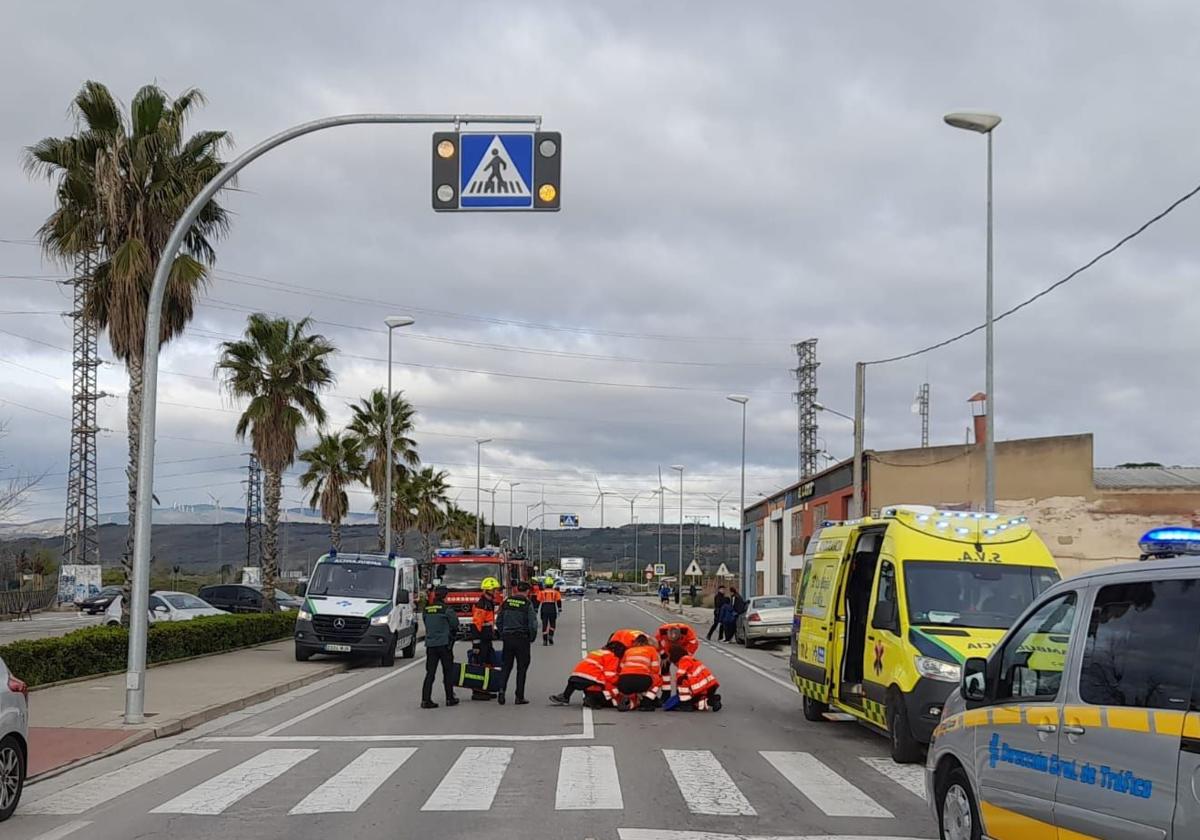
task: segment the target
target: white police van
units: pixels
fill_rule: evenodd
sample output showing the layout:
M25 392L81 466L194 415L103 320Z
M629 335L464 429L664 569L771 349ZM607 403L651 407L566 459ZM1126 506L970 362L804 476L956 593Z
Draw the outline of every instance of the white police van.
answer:
M929 751L926 768L928 799L945 840L1040 840L1170 840L1200 838L1200 529L1162 528L1149 531L1140 542L1144 562L1103 568L1058 583L1041 594L987 657L964 661L960 686L946 703Z
M417 580L417 560L368 554L344 554L332 552L318 561L310 578L295 626L295 659L304 662L315 653L377 656L384 667L392 666L398 649L405 659L415 655L418 627L413 595Z

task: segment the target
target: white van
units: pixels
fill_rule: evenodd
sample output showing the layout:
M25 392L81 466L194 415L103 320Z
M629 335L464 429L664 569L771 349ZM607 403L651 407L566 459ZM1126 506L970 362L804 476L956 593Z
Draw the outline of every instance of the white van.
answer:
M364 554L342 554L331 552L317 562L307 586L303 603L298 613L295 630L295 659L306 662L314 653L368 655L377 656L384 667L392 666L399 648L404 659L415 655L418 628L413 596L417 580L417 561L413 559Z

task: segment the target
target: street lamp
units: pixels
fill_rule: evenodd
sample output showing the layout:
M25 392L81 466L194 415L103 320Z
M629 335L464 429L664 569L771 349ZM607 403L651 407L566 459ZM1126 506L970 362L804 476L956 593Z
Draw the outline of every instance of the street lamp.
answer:
M408 326L414 324L414 319L408 316L392 315L384 319L388 332L387 391L386 434L385 521L384 554L391 556L392 528L392 503L393 433L392 355L393 333L396 328Z
M491 438L480 438L475 440L477 448L477 488L476 511L476 529L475 548L481 548L481 458L481 448L483 444L492 442Z
M683 547L684 525L683 502L683 479L685 467L682 465L672 465L670 469L678 471L680 483L679 496L679 537L678 560L677 592L676 601L678 604L681 592L683 572Z
M865 366L859 362L856 366L856 413L859 417L855 417L828 407L819 402L814 402L813 407L817 410L835 415L851 422L853 429L854 448L852 474L853 493L848 518L855 519L862 516L863 486L864 431L861 417L864 410L863 382L865 374Z
M741 405L742 409L741 477L740 482L740 503L738 519L739 570L742 577L743 597L747 599L753 597L756 582L756 578L748 565L745 554L745 541L744 530L746 442L746 427L748 396L737 394L727 395L727 400Z
M519 486L520 482L510 482L510 510L509 543L510 549L513 548L514 514L514 501L513 492L515 487Z
M985 345L985 405L986 409L985 432L985 510L991 511L995 509L994 374L994 328L993 285L993 158L992 133L1002 120L997 114L974 112L956 112L944 115L944 122L953 127L987 135L986 213L986 312Z

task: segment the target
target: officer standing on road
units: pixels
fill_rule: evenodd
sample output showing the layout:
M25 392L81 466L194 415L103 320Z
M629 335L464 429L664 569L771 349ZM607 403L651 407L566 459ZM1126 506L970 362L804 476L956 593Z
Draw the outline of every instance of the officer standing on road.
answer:
M459 623L454 610L446 606L445 601L448 591L446 587L440 586L433 591L433 596L423 611L426 636L426 668L422 691L421 709L437 708L438 704L432 701L432 691L439 663L441 666L447 708L459 703L454 693L453 656L453 645L457 635Z
M542 627L542 636L543 646L554 644L554 638L556 630L556 620L562 609L562 595L554 586L552 577L546 577L545 586L541 591L539 598L540 604L539 608Z
M529 593L530 586L526 581L516 583L516 593L507 597L497 612L496 628L503 644L503 669L497 702L503 706L506 701L505 693L515 663L516 669L515 704L520 705L529 703L525 696L526 678L531 659L531 643L537 636L537 617Z
M497 578L489 576L482 581L481 586L482 594L472 609L472 618L476 639L475 649L478 663L487 668L493 668L494 656L493 640L495 636L496 594L501 587ZM487 691L474 690L471 700L490 700L491 696Z

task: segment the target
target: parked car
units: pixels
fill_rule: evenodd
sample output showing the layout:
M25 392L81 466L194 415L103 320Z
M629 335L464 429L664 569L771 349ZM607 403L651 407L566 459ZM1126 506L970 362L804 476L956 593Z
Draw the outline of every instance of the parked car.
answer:
M28 753L28 690L26 684L9 672L5 662L0 658L0 821L6 820L13 814L20 800L27 771Z
M121 586L106 586L94 595L84 599L78 603L79 610L89 615L97 615L105 612L114 598L121 594Z
M247 584L218 584L202 587L199 591L199 597L213 606L229 612L240 613L256 613L262 611L262 586ZM303 600L276 588L274 592L277 606L280 611L299 609Z
M794 605L791 599L785 596L760 596L751 599L745 612L739 616L735 631L735 639L747 647L751 647L758 642L776 641L783 642L789 641L793 622Z
M218 609L195 595L189 593L168 591L157 591L150 594L148 603L150 622L181 621L191 620L198 617L227 614L225 610ZM117 596L106 610L104 623L109 626L119 625L121 621L122 603L121 597Z

